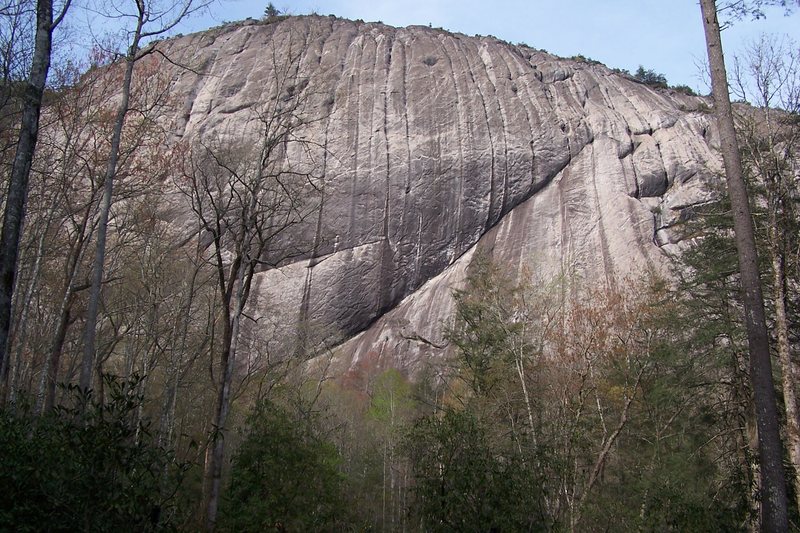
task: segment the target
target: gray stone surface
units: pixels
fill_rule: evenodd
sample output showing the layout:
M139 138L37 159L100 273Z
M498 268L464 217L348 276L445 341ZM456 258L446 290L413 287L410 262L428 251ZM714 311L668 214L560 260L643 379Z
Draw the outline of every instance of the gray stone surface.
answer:
M309 323L316 338L333 335L344 361L354 362L368 355L407 371L415 371L437 351L414 337L440 341L442 325L452 314L451 289L458 286L476 247L484 250L516 272L536 273L539 280L562 273L595 282L613 282L651 269L663 271L668 260L664 250L676 246L669 228L679 221L684 209L709 197L704 187L720 166L711 143L711 117L696 110L703 99L649 88L599 65L560 59L534 49L422 27L399 28L310 15L269 24L247 23L162 42L156 46L176 64L162 62L162 71L170 77L174 113L162 117L175 142L212 137L244 144L255 138L254 111L276 95L276 82L287 68L306 102L309 124L296 133L312 143L308 151L289 154L299 164L313 166L324 178L324 197L316 217L290 236L308 252L300 260L259 274L256 307L271 319L277 335L288 334L297 322Z

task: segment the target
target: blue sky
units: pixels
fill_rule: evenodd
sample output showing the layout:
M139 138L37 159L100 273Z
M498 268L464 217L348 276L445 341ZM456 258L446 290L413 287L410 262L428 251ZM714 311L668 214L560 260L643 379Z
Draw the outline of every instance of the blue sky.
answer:
M705 52L700 10L696 0L344 0L272 0L282 12L297 14L316 13L370 21L380 21L395 26L417 24L434 26L470 35L492 35L513 43L522 42L564 57L579 54L601 61L611 67L623 68L633 71L640 65L664 74L670 83L688 85L704 93L708 90L699 75ZM785 17L780 9L769 11L766 20L740 22L723 32L723 44L728 57L763 32L787 35L800 42L800 13ZM235 20L262 15L267 2L259 0L226 0L212 6L208 14L193 19L181 29L184 33Z

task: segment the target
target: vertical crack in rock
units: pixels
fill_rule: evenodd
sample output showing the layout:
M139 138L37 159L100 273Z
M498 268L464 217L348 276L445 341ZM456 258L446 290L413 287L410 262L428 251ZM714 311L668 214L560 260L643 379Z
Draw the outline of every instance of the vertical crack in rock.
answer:
M598 174L596 156L594 146L590 145L587 147L592 151L589 155L591 163L591 181L593 189L593 198L597 215L598 232L601 248L601 253L604 273L606 281L606 286L612 289L616 288L616 277L610 251L608 238L606 234L604 206L601 202L600 195L600 191L597 184Z
M455 122L458 153L458 177L455 181L455 191L452 198L455 203L456 214L454 224L454 241L450 246L448 257L448 264L451 264L455 257L462 253L462 236L465 232L465 226L463 218L463 208L465 201L465 186L464 156L465 152L464 146L465 138L462 123L466 121L467 103L463 97L457 82L456 70L453 64L453 57L448 50L448 45L455 46L454 39L446 39L441 44L441 51L446 60L449 67L449 81L452 82L453 92L455 96Z
M365 197L363 206L365 218L367 222L370 240L380 236L379 222L382 218L378 202L382 203L381 189L378 178L379 165L376 144L377 140L375 134L381 129L376 124L376 108L381 105L380 100L380 85L377 78L377 72L379 59L378 50L379 44L372 34L365 34L362 51L362 84L367 90L365 95L363 90L359 96L369 117L365 117L366 129L368 135L366 148L367 160L366 165L360 165L364 174ZM366 72L368 84L363 83L363 76ZM376 285L379 290L383 290L378 279ZM365 63L365 55L368 62L371 58L371 63Z
M500 121L500 125L499 130L502 137L503 150L502 191L502 195L499 207L498 220L510 209L508 201L509 191L509 170L508 127L509 122L506 116L501 97L498 93L498 80L496 70L495 61L493 60L489 44L481 52L480 57L483 63L489 85L491 90L489 92L496 107Z
M215 64L219 54L219 49L212 56L205 58L201 65L195 69L196 73L183 72L179 75L194 75L194 80L182 105L180 114L176 124L177 131L174 133L174 137L181 138L185 135L187 127L191 119L197 97L206 81L206 70Z
M401 88L402 96L403 121L405 128L405 137L406 141L405 145L407 158L407 172L405 177L404 198L403 196L404 206L404 214L407 198L411 187L410 182L412 169L411 162L411 148L410 143L411 137L409 127L409 121L408 112L409 104L407 95L408 79L408 72L409 64L405 44L401 44L402 48L402 75L403 73Z
M413 209L413 199L411 195L411 182L413 170L412 163L411 134L409 112L410 104L408 96L410 60L409 55L410 46L405 43L410 37L406 30L400 30L400 35L395 41L400 47L402 62L399 62L396 56L393 63L398 64L402 74L401 87L402 120L404 129L405 168L401 215L402 219L401 228L407 228L411 230L416 224L416 232L410 233L413 253L413 270L411 278L411 287L416 289L419 285L419 277L422 240L422 215Z
M327 171L328 157L328 141L330 117L325 122L324 138L322 154L322 172L323 180L320 189L320 201L312 252L307 264L298 321L299 326L297 346L294 353L303 354L307 351L308 330L311 322L310 305L312 292L314 268L318 264L322 237L323 218L325 211L326 190L324 177Z
M566 166L561 173L559 178L556 178L558 187L559 212L560 216L559 246L561 251L561 259L560 272L564 275L570 277L573 273L573 266L570 264L574 254L567 211L567 200L565 186L570 176L570 167Z
M474 114L474 91L470 91L467 78L462 74L469 69L465 62L464 43L460 40L450 38L443 42L442 49L450 67L450 76L455 97L457 113L455 117L458 153L458 169L456 203L457 214L455 225L456 238L453 255L448 259L452 263L454 256L462 254L466 247L471 245L476 237L475 232L477 228L472 221L478 218L481 208L474 197L476 192L480 191L484 178L478 174L478 164L476 160L474 147L476 133L472 118Z
M353 246L356 238L357 205L360 194L358 187L358 177L360 150L360 123L362 99L361 69L361 61L363 54L363 50L361 46L362 36L360 35L351 42L349 48L356 51L352 52L358 56L358 61L352 60L348 61L352 70L350 77L349 94L355 94L355 118L351 112L349 116L351 126L347 129L352 132L353 143L352 148L352 156L349 225L345 243L348 248Z
M490 175L487 212L484 227L484 232L488 230L492 226L494 221L493 212L493 207L495 203L496 192L495 175L495 160L496 156L494 143L492 135L492 128L486 103L485 98L480 82L476 78L476 73L469 59L469 55L464 54L470 81L475 87L475 91L479 98L483 116L487 129L487 138L489 143L490 157Z
M385 194L382 235L381 264L379 274L379 281L380 301L378 314L383 314L395 304L395 296L393 292L394 284L394 275L396 271L396 263L394 259L394 251L390 239L389 229L390 211L390 195L391 191L390 174L391 169L388 124L390 89L390 74L392 63L392 49L393 43L391 37L386 37L385 42L384 64L383 103L383 123L382 127L385 147L385 168ZM376 53L376 65L379 54Z
M530 158L529 164L530 180L526 188L523 183L523 189L527 188L526 192L519 196L526 197L534 191L536 187L535 151L534 146L534 130L528 103L531 99L520 96L520 92L527 96L528 90L528 85L520 83L524 80L524 75L520 63L521 59L518 54L508 51L500 55L509 74L509 78L513 95L513 108L517 109L521 108L524 111L526 128L522 128L522 132L526 129L529 134L529 139L518 138L518 142L526 144L530 152L529 156ZM522 150L520 150L519 157L522 157Z
M660 186L661 192L657 195L659 196L663 195L669 188L672 185L667 167L661 147L661 143L656 139L655 146L663 172L661 187Z

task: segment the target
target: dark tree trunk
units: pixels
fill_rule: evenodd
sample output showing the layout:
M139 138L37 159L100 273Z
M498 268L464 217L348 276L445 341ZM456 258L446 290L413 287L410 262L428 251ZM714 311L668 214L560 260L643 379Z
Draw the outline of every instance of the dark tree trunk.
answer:
M53 9L52 0L38 0L37 5L37 18L34 53L29 77L24 90L24 103L20 130L7 193L2 232L0 239L0 368L8 368L3 363L7 356L12 303L17 264L19 245L24 219L30 171L38 136L40 111L51 57L53 24Z
M712 90L720 137L721 149L732 210L736 245L738 256L745 324L748 336L750 380L753 391L759 444L759 457L761 472L761 531L775 532L788 531L787 499L777 410L761 285L758 270L758 263L754 232L732 113L718 19L714 0L701 0L701 4L712 83Z
M61 365L61 358L68 328L71 321L70 314L71 310L69 301L67 301L61 310L59 317L59 321L52 344L46 367L42 372L47 372L42 406L39 412L43 414L52 410L55 405L56 387L58 380L58 372Z

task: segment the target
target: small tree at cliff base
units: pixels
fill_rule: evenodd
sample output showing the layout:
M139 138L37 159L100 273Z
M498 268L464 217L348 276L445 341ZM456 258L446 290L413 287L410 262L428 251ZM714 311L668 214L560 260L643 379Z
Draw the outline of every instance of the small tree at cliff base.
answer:
M230 484L222 501L220 529L226 531L333 531L345 528L348 514L342 492L344 480L338 469L340 458L335 446L316 435L306 421L292 419L287 411L274 402L264 400L259 402L248 418L245 439L233 457Z

